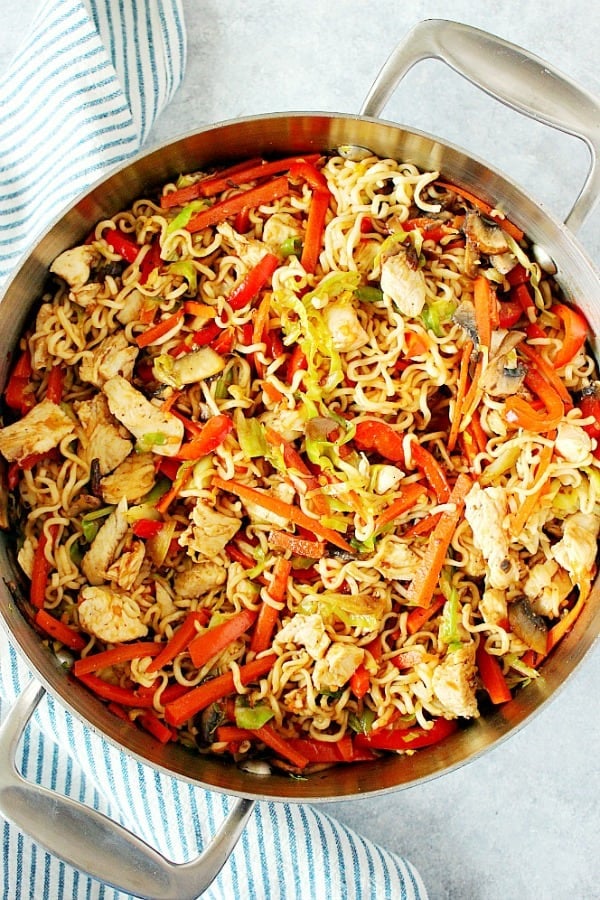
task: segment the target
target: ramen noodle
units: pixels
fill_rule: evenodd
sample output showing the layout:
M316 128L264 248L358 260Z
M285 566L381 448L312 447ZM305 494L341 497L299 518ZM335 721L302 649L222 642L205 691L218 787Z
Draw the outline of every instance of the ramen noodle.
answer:
M439 176L388 158L308 155L277 161L250 160L223 170L187 174L98 225L84 243L61 254L51 266L49 285L22 337L4 394L5 414L0 440L6 471L6 526L18 534L17 559L29 585L27 611L48 644L68 661L73 676L124 717L163 741L178 741L200 753L227 755L243 765L309 772L324 766L372 759L383 752L411 753L446 738L538 676L538 666L573 624L588 596L596 567L600 488L600 401L585 319L537 262L528 239L502 214Z

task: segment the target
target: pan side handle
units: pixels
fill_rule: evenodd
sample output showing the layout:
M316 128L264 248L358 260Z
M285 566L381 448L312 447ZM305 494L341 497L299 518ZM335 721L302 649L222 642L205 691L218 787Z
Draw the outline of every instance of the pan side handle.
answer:
M441 19L429 19L416 25L395 48L379 73L361 109L363 115L376 118L402 79L415 64L426 59L438 59L494 98L526 116L581 139L589 148L591 164L582 189L565 221L573 231L577 231L591 212L600 192L600 169L598 165L600 142L600 104L595 97L540 58L509 42L471 26Z
M78 802L26 781L17 770L16 754L19 741L28 722L46 691L32 679L9 712L0 730L0 815L9 820L50 852L76 868L113 887L147 900L193 900L204 892L218 874L236 845L254 806L254 801L245 799L238 800L208 847L195 860L180 864L170 862L150 846L104 815Z

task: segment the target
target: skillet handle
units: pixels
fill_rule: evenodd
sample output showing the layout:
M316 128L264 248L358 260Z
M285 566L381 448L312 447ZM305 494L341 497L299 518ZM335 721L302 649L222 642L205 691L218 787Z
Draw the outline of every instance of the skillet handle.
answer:
M589 149L591 164L584 185L565 222L574 231L578 230L591 211L600 192L600 169L598 165L598 152L600 148L600 104L596 98L543 60L523 49L498 37L464 24L440 19L424 20L408 33L391 54L378 75L361 109L361 114L372 117L377 116L401 80L416 63L430 58L442 61L473 84L504 104L531 118L583 140Z
M12 822L50 852L76 868L113 887L147 900L193 900L206 890L224 865L241 835L255 802L247 799L238 800L210 844L197 859L181 864L172 863L143 841L104 815L78 802L26 781L16 768L16 751L24 729L46 691L32 679L9 712L0 730L0 815Z

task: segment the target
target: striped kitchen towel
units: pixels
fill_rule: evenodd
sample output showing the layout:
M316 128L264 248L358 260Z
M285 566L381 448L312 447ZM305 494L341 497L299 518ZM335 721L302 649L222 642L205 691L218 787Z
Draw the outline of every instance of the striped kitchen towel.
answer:
M69 202L143 145L158 115L182 80L185 55L185 34L180 0L49 0L42 5L27 40L2 80L0 92L0 284L9 277L19 258ZM108 814L175 862L195 857L210 839L232 804L226 796L202 790L143 765L109 744L46 695L27 730L18 753L23 776ZM421 878L410 864L365 840L310 806L258 803L231 858L204 896L209 900L321 900L418 900L427 896ZM47 853L8 822L0 822L3 841L0 856L0 882L3 900L110 900L124 900L126 895L79 872ZM31 677L0 628L0 714L8 708Z

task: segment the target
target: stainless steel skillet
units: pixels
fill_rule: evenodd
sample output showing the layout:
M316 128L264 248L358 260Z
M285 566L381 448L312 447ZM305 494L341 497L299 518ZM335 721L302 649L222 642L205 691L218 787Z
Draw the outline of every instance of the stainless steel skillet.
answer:
M0 363L0 384L6 379L10 351L16 342L30 306L40 294L49 264L64 249L80 241L98 219L108 217L179 172L253 155L274 156L340 147L367 147L378 154L408 160L422 168L439 170L446 179L469 189L502 210L532 238L545 265L554 265L565 294L576 301L595 331L600 330L600 283L597 273L573 234L588 216L600 190L600 175L596 158L600 142L600 103L548 64L499 39L461 24L436 20L423 22L406 37L383 68L358 116L305 113L262 116L220 124L186 136L145 154L96 185L51 226L17 269L0 302L0 330L4 350ZM574 629L543 666L543 678L518 693L514 700L442 743L410 757L392 757L378 762L328 770L305 781L253 776L227 763L194 756L179 746L159 746L148 736L115 718L90 694L72 683L58 660L49 653L29 624L9 540L0 543L0 567L4 581L0 594L0 613L11 640L36 676L12 708L0 735L0 750L6 762L0 774L0 812L47 849L99 879L139 896L184 899L198 896L211 883L232 850L257 798L286 802L318 802L374 796L430 780L471 761L513 733L553 697L597 639L600 626L599 584ZM138 760L206 789L224 792L239 798L218 836L198 860L182 865L173 864L104 816L23 780L16 768L17 746L26 723L46 690L85 723ZM591 164L583 189L563 225L506 177L465 151L426 134L377 119L392 90L411 67L426 58L439 58L487 93L528 116L583 139L591 152Z

